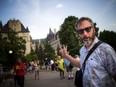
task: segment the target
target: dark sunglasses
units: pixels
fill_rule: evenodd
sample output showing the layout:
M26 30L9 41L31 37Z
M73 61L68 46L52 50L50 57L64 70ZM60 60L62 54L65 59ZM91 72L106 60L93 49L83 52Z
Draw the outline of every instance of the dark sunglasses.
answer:
M79 34L83 34L85 30L88 34L90 32L92 27L90 25L89 27L85 27L87 28L77 30L77 31Z

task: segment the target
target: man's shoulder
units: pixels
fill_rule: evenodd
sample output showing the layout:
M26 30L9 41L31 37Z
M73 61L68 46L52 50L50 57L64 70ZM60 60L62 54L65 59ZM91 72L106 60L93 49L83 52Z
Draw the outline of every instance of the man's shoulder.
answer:
M113 47L107 43L104 42L98 47L105 50L110 49L108 50L113 49Z

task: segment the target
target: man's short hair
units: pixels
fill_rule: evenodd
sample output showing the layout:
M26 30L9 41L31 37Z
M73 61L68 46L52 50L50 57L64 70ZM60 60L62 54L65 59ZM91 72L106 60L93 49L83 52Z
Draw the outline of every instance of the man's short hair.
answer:
M88 17L81 17L79 20L78 18L75 24L75 29L78 29L78 25L83 21L86 20L90 22L92 27L94 27L94 24L92 20Z

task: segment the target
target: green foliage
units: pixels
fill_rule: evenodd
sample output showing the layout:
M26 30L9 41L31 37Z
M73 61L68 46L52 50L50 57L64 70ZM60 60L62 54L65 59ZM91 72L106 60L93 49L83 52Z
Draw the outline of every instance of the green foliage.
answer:
M16 61L17 56L18 57L23 58L24 56L25 51L26 47L25 45L26 41L21 37L18 37L17 33L11 29L8 30L10 31L6 34L7 36L6 37L2 37L2 35L1 33L0 40L1 45L0 48L1 49L0 52L1 50L0 55L0 62L4 64L5 65L9 65L10 68ZM12 50L12 53L9 53L10 50Z
M3 39L1 33L0 36L0 63L2 63L7 60L4 58L6 57L6 53L4 51L5 43L3 42L6 42L6 38Z
M37 54L28 54L27 56L26 54L25 62L29 62L34 60L38 60L38 58Z
M49 62L52 58L54 60L56 58L55 51L51 46L49 42L48 41L47 39L43 44L39 45L39 48L37 44L36 46L36 50L35 53L36 53L40 62L40 65L43 65L45 60L45 58L47 58Z
M57 48L58 46L57 51L57 55L60 55L61 57L60 51L59 53L60 47L58 45Z
M107 43L113 47L116 52L116 38L115 40L116 36L116 32L105 30L102 32L100 32L99 37L99 39Z
M81 48L79 46L79 41L78 36L76 32L75 25L75 23L78 18L77 18L73 16L69 16L69 17L65 19L63 25L62 23L61 28L59 32L60 43L68 46L68 50L72 56L77 55L75 54L79 54L79 50L77 49Z
M45 59L46 57L48 60L52 60L50 59L54 60L56 58L55 53L55 51L51 46L47 40L46 41L44 44L44 54L43 54Z
M44 61L44 50L42 46L42 44L38 47L36 44L36 49L35 53L36 53L40 62L40 65L42 65Z
M98 24L94 23L95 31L95 35L98 36L98 34L99 28L95 26Z

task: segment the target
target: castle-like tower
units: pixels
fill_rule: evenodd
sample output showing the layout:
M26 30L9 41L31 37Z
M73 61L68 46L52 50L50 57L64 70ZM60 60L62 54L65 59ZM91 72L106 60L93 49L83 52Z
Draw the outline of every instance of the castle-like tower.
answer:
M0 25L0 33L1 33L3 37L7 37L7 33L9 32L9 29L11 29L17 32L19 37L22 37L24 40L25 38L26 44L25 43L26 47L25 55L29 54L31 50L31 37L30 39L31 35L30 37L30 32L28 28L29 27L25 28L22 23L18 20L12 19L14 20L10 20L3 26L1 22Z
M47 38L51 46L54 48L56 54L57 52L57 48L61 47L60 46L60 42L58 34L58 31L57 33L55 28L53 33L50 27L49 31L49 35L48 33Z

